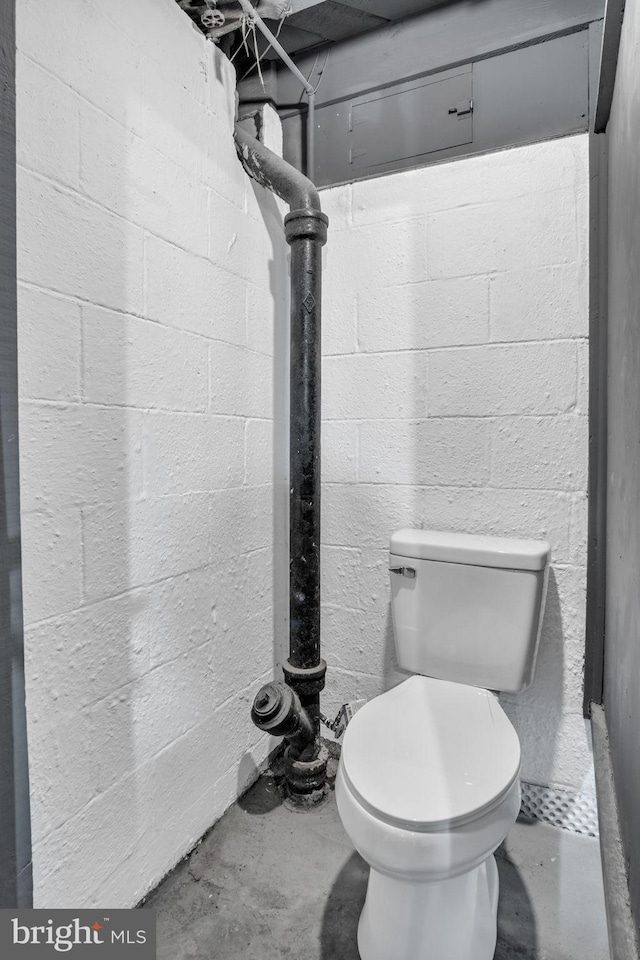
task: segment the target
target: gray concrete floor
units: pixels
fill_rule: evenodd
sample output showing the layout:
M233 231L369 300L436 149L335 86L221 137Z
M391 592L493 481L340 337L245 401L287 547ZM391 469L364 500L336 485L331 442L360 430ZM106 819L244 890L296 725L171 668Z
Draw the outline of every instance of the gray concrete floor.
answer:
M157 911L158 960L358 960L356 929L366 890L367 868L343 831L332 795L325 805L303 814L289 809L282 801L278 762L229 810L191 854L162 883L143 904ZM518 822L497 855L500 878L499 941L494 960L605 960L609 959L598 840L539 824Z

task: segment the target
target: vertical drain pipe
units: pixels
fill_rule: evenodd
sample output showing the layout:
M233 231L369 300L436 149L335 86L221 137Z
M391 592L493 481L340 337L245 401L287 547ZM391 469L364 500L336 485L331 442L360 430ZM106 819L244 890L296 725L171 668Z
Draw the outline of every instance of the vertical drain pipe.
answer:
M248 175L289 203L290 211L285 218L285 235L291 251L290 458L290 653L283 668L286 685L269 683L256 696L252 710L252 720L261 729L290 739L285 754L286 787L289 797L303 806L321 801L325 794L327 756L320 740L320 693L324 686L326 666L320 655L320 507L321 351L321 247L326 243L328 218L321 211L318 193L311 181L236 124L235 139L239 157Z

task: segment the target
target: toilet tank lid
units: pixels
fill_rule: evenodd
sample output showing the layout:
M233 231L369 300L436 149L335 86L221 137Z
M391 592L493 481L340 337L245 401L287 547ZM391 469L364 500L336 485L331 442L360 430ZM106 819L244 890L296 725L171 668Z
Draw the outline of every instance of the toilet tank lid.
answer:
M548 563L551 545L545 541L528 540L443 531L405 528L397 531L391 536L390 553L411 558L507 569L532 570L543 570Z

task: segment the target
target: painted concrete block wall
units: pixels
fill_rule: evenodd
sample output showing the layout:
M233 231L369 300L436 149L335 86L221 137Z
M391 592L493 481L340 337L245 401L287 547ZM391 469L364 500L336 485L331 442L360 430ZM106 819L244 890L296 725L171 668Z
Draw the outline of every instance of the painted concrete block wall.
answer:
M325 190L322 199L332 223L326 253L324 325L324 489L323 544L324 650L331 672L326 701L333 707L355 696L372 696L403 678L397 670L390 617L387 554L390 533L405 525L551 540L553 560L536 680L528 692L502 699L519 732L523 749L522 779L548 786L590 790L589 734L581 713L586 559L588 259L588 139L581 135Z
M227 60L197 32L173 0L65 0L63 4L18 3L19 309L23 539L28 712L36 907L131 906L159 881L251 780L271 745L248 722L252 695L273 669L273 475L273 420L282 414L274 387L274 310L282 307L280 276L284 257L280 208L247 180L236 158L232 139L235 75Z

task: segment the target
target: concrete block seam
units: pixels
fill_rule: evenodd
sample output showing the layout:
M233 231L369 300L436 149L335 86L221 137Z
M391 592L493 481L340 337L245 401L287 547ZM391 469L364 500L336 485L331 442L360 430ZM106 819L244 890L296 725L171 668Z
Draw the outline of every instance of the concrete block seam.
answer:
M88 195L42 173L19 166L18 169L23 170L35 179L49 185L65 196L81 201L91 208L102 212L113 218L126 224L140 233L141 237L146 233L151 237L173 246L186 253L198 256L202 259L210 259L210 252L208 257L190 247L185 246L177 242L174 237L168 238L153 231L146 225L142 225L136 221L124 216L108 206L94 199ZM230 268L226 268L228 273L242 280L246 280L244 276ZM64 291L51 290L55 292L64 295ZM105 309L113 309L107 305Z

